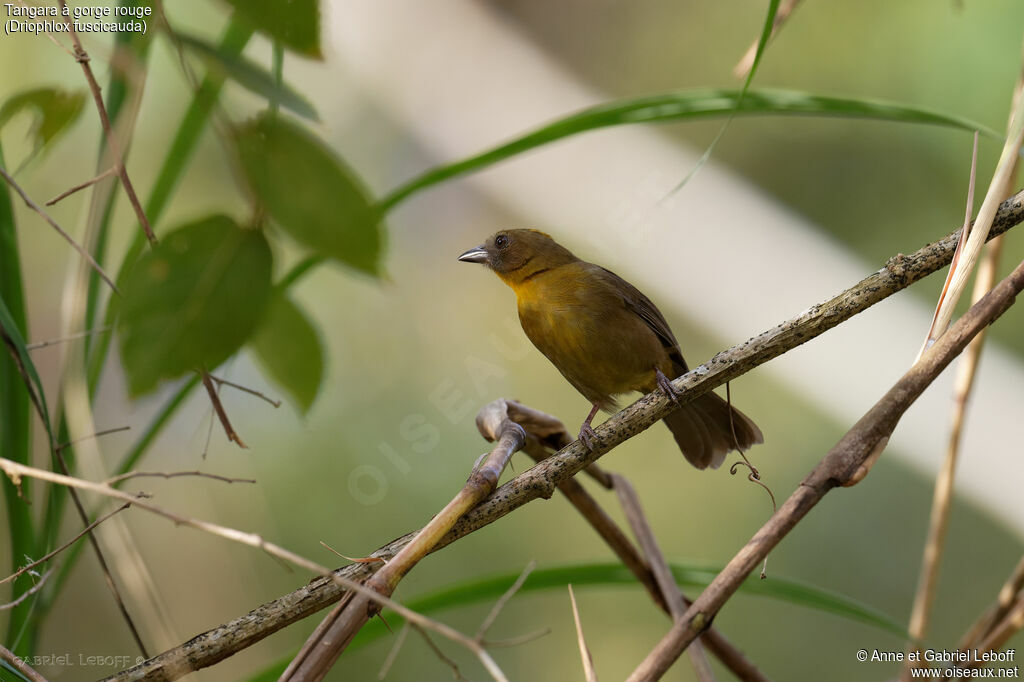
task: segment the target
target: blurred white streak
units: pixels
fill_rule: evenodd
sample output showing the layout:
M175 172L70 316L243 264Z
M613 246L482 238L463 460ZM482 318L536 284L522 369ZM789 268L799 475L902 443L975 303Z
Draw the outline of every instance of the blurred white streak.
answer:
M694 165L699 155L661 136L655 127L629 126L591 132L529 153L460 181L530 218L531 226L552 231L582 257L611 267L646 291L664 311L681 313L722 339L722 346L735 344L848 287L881 265L862 262L806 221L712 161L672 199L660 201ZM353 0L331 6L329 41L353 75L382 108L440 162L463 158L578 109L609 99L581 83L482 3L465 1ZM767 364L763 369L843 424L853 424L911 363L931 314L928 306L903 292L817 340ZM1024 367L990 341L986 348L966 432L958 489L1020 532L1024 530L1024 498L1019 492L1024 463L1019 456L1024 438ZM891 454L906 458L931 475L938 469L947 436L952 381L947 372L906 415L890 443ZM904 243L894 231L891 251L912 251L922 244ZM957 215L934 227L936 239L958 225ZM771 424L763 424L768 443L771 448ZM481 236L499 227L481 225Z

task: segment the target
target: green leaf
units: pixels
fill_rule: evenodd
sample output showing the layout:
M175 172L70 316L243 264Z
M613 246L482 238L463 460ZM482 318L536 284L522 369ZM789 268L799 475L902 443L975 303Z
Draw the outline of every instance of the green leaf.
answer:
M239 349L250 337L261 321L270 297L272 259L270 248L262 231L241 228L227 216L212 216L172 231L152 250L144 255L126 276L118 326L121 356L128 378L130 391L133 397L151 391L163 379L173 379L193 370L215 368Z
M739 588L739 592L770 597L861 622L898 636L909 641L910 637L904 627L879 611L841 595L810 585L774 576L765 581L751 575ZM572 583L574 587L631 585L639 587L636 577L620 563L569 565L537 570L531 573L520 589L520 593L552 589L564 590L566 584ZM462 582L404 602L407 608L426 615L443 609L466 606L482 602L491 602L501 597L518 578L516 572L498 576ZM405 621L399 614L387 613L388 627L378 619L367 623L355 637L349 649L368 644L388 634L396 631ZM674 563L669 565L680 586L705 587L721 569ZM249 678L249 682L270 682L277 679L294 657L293 652Z
M382 214L416 192L454 177L477 171L516 155L554 141L590 130L626 124L672 122L704 118L738 115L785 115L841 117L947 126L972 132L976 130L989 137L1002 140L1001 135L982 125L961 117L943 114L919 107L867 99L835 97L798 91L767 89L748 90L741 99L738 91L701 89L681 91L605 103L591 107L553 122L504 144L468 158L430 170L406 183L381 200L379 207Z
M223 50L198 38L179 33L178 37L183 45L191 50L205 62L210 73L226 76L250 91L265 98L270 102L284 107L303 117L315 121L319 119L311 103L287 84L276 82L274 76L260 65L241 56L232 51Z
M9 98L0 108L0 128L7 124L14 116L25 110L32 111L36 117L29 134L34 141L33 155L70 126L78 117L82 111L86 94L82 91L71 92L55 88L42 87L22 92Z
M239 16L245 18L258 30L295 52L319 59L322 55L320 45L320 16L318 0L289 0L285 2L278 0L226 0L229 4L235 8Z
M318 393L323 378L323 351L317 331L303 311L283 294L277 294L272 298L266 314L250 343L251 347L272 380L288 392L304 413L308 412Z
M1 326L14 330L9 344L0 338L0 456L28 465L31 455L31 421L29 393L19 366L31 361L24 347L24 334L27 327L24 296L15 222L9 187L4 183L0 188L0 310ZM1 476L0 488L4 501L8 541L3 568L5 573L13 573L26 555L35 556L38 542L33 522L31 486L24 486L20 492L6 476ZM16 654L29 655L34 645L33 610L37 603L35 598L26 600L16 607L0 614L0 629L8 632L7 643ZM15 581L8 601L13 601L31 588L34 582L30 576L25 575ZM0 165L4 162L0 149Z
M873 626L904 638L909 638L903 626L878 611L844 596L807 584L775 576L763 581L756 576L751 576L738 589L742 593L764 596L837 615ZM562 587L571 582L574 586L595 585L638 584L634 575L620 563L571 565L533 571L524 584L522 592ZM503 594L518 576L511 574L464 582L409 601L405 605L419 612L427 612L496 598ZM669 566L680 586L706 587L722 569L697 565L674 563Z
M372 209L369 196L354 173L318 139L305 130L279 117L263 115L236 129L234 139L242 170L255 198L262 203L273 220L299 242L315 251L361 271L377 276L382 248L382 236L377 213Z
M54 444L52 426L42 383L27 349L26 344L15 320L2 297L0 297L0 342L3 346L0 351L9 355L14 361L16 370L21 378L21 382L43 423L51 442L51 446Z

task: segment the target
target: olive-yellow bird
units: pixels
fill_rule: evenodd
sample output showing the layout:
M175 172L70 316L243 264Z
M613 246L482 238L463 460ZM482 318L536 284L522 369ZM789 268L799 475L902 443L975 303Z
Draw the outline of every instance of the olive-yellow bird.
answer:
M485 243L462 254L458 260L486 265L516 292L520 322L528 338L593 406L580 428L579 438L592 450L595 436L591 423L599 408L608 411L616 407L615 396L633 391L648 393L659 387L674 400L676 396L668 377L677 377L688 371L678 344L663 315L643 293L617 275L600 266L581 260L546 234L537 230L517 229L496 232ZM744 450L764 440L761 431L747 416L710 391L664 418L685 458L698 469L720 466L729 450Z

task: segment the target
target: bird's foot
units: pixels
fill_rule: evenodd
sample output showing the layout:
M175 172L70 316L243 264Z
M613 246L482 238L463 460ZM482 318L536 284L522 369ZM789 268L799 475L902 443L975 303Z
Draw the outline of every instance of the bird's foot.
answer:
M655 367L656 385L663 391L670 400L674 403L678 403L679 392L674 387L671 382L661 370Z
M593 452L596 448L598 439L596 433L590 423L585 422L581 425L578 438L589 451Z

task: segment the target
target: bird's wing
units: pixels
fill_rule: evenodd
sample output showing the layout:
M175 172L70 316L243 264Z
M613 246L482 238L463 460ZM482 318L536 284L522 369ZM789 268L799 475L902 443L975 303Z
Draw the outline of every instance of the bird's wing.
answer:
M604 277L613 284L622 297L627 308L639 316L656 334L674 362L681 366L682 371L689 371L683 358L677 341L664 317L660 311L650 299L631 284L606 268L595 265Z

